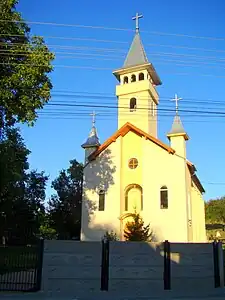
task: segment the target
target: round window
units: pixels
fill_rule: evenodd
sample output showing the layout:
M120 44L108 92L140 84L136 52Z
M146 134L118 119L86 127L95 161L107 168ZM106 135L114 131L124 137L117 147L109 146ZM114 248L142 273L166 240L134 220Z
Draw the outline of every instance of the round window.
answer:
M128 165L130 169L134 169L137 168L138 164L138 160L135 158L131 158L129 161Z

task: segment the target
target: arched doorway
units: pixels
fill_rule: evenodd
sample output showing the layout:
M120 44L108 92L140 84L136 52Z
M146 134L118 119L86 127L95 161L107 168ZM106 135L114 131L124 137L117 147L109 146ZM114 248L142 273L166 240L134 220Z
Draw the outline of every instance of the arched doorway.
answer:
M140 185L136 184L132 184L128 186L125 191L125 211L131 213L132 213L135 211L138 213L143 210L143 197L142 188Z

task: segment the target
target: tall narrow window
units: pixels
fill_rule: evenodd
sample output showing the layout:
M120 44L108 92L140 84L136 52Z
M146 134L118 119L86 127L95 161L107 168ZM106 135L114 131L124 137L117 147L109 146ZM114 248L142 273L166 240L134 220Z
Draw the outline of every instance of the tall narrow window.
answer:
M130 109L131 113L132 111L136 111L137 103L136 98L131 98L130 101Z
M104 211L105 209L105 191L104 190L100 190L99 193L99 211Z
M144 74L143 73L139 73L139 81L144 80Z
M133 73L131 76L131 82L136 82L136 77Z
M143 191L141 186L137 184L132 184L128 186L127 187L125 191L125 211L133 212L135 209L137 213L143 210Z
M126 75L124 78L124 82L123 80L124 84L126 84L128 83L128 77Z
M160 208L163 209L168 209L168 191L167 186L162 186L160 189Z

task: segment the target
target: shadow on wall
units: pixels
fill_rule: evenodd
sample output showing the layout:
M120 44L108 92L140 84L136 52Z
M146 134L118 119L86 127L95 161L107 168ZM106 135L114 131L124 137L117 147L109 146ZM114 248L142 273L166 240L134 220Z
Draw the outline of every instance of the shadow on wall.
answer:
M109 291L120 292L127 294L135 293L148 296L166 289L170 289L181 295L191 296L194 295L207 295L215 291L215 280L213 256L213 247L211 243L170 243L170 250L165 249L165 243L153 242L124 242L118 241L116 242L110 242L109 249ZM112 224L106 224L103 226L97 226L92 228L92 236L98 238L99 231L111 230L116 231ZM165 261L165 251L170 253L169 263ZM153 238L157 240L156 236Z
M83 195L82 208L82 233L86 240L100 240L104 235L106 231L116 230L115 229L111 229L111 225L105 224L103 219L103 226L102 224L93 228L91 222L95 221L94 220L94 212L97 212L99 209L99 191L103 191L106 195L109 189L109 188L115 184L114 179L116 168L113 162L113 158L110 149L106 149L94 160L89 163L86 167L84 171Z

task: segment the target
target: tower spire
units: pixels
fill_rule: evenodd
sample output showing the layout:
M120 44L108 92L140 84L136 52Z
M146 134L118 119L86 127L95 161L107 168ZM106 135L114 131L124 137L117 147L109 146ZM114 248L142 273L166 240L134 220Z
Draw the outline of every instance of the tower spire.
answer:
M136 33L140 32L139 31L139 19L144 17L142 16L144 15L140 15L139 16L138 11L135 16L136 17L132 17L132 20L135 20L136 26Z
M147 64L149 63L143 46L140 35L139 30L139 19L144 17L142 16L144 15L138 15L140 14L136 13L136 16L131 19L135 20L136 26L135 35L134 37L128 53L125 60L123 67L123 68L127 68L140 65Z
M176 136L180 135L184 136L185 140L188 140L189 138L186 132L185 131L180 118L178 111L178 102L183 99L181 98L179 98L176 93L175 96L172 100L173 101L175 101L175 107L176 113L173 122L172 127L170 131L167 135L168 139L169 138L172 136Z
M97 130L95 126L96 120L96 114L94 110L90 115L91 117L92 115L92 127L88 137L85 143L84 143L80 146L85 149L86 148L94 148L100 146L100 144L99 139L97 134Z

